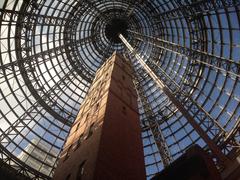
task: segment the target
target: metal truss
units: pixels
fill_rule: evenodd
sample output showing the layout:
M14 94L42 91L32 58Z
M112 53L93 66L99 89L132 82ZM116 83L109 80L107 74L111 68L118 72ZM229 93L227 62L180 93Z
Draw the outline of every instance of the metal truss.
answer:
M218 0L212 1L206 0L202 0L190 2L189 1L179 0L181 1L174 0L173 4L174 6L174 8L169 11L164 12L159 14L159 18L160 17L165 20L177 18L182 18L182 17L186 18L186 17L190 18L203 15L208 13L212 11L221 10L219 9L234 7L240 5L240 1L238 0L224 0L226 1Z
M67 117L71 119L71 115L69 112L64 112L64 108L62 111L63 116L62 116L57 112L52 110L55 108L49 108L54 102L52 96L51 98L51 93L44 92L43 88L42 87L43 85L39 83L40 81L34 74L36 66L35 68L32 64L31 65L32 59L28 61L28 63L25 61L31 53L31 47L28 47L30 37L29 37L33 32L28 31L29 29L28 27L31 22L32 19L27 16L22 16L21 13L25 11L29 4L30 3L27 2L23 3L16 24L17 25L16 30L16 45L17 49L16 54L16 58L18 59L18 63L19 69L25 82L25 83L32 94L38 101L51 115L60 121L69 125L70 126L71 125L70 121L65 117ZM58 54L58 53L55 48L55 53ZM31 5L33 6L33 11L35 6L34 7L32 3ZM73 120L75 118L73 117L72 117ZM58 109L60 108L62 107L58 107Z
M132 61L136 76L136 86L141 100L139 104L139 112L143 122L142 135L144 147L147 177L149 179L182 154L193 144L198 144L222 162L235 159L240 153L240 82L239 52L240 44L240 0L175 0L171 1L159 0L152 1L110 0L15 0L0 1L0 122L1 160L18 170L12 173L21 173L32 179L48 179L52 177L63 145L72 124L78 113L79 108L86 95L97 70L112 53L116 51ZM123 43L116 43L105 33L110 21L120 19L127 23L126 40L135 49L131 55ZM43 159L36 157L27 150L28 145L46 155ZM30 167L27 159L35 159L39 167ZM42 143L46 143L46 149L42 148L40 143L34 144L33 139L39 139ZM148 74L136 59L142 60ZM21 152L27 156L26 160L20 158ZM47 157L52 158L51 164ZM45 171L45 165L49 170ZM156 81L161 87L159 89Z
M119 37L129 50L135 57L139 62L144 69L148 74L153 79L160 89L164 90L163 91L173 103L199 134L205 141L212 152L214 157L218 160L221 165L225 165L229 164L229 159L225 156L217 145L218 141L214 142L213 138L221 139L223 142L223 137L226 133L219 123L215 120L203 109L190 97L176 87L173 89L177 92L172 92L171 87L166 86L164 82L165 82L168 77L164 77L162 73L160 77L155 74L153 70L150 68L133 48L120 33ZM161 77L164 81L160 80ZM197 123L196 121L197 118Z
M240 78L240 63L235 62L231 60L221 57L216 56L197 49L187 48L189 47L184 47L180 45L154 37L145 36L141 34L131 31L128 32L132 33L136 38L137 39L143 41L147 41L152 44L162 49L183 55L187 57L191 61L192 59L192 64L196 65L197 64L204 65L223 72L232 76L235 78L237 77Z
M141 78L145 78L143 76L144 72L139 70L138 71L134 73L134 81L135 87L137 91L138 97L139 97L143 107L145 115L146 115L146 119L143 123L143 129L149 128L151 130L154 137L155 142L158 148L159 153L160 153L163 165L166 167L169 165L170 165L173 160L172 158L165 139L163 134L162 134L159 122L155 119L160 118L161 120L167 117L161 116L162 117L157 117L154 113L149 103L142 86L141 85Z

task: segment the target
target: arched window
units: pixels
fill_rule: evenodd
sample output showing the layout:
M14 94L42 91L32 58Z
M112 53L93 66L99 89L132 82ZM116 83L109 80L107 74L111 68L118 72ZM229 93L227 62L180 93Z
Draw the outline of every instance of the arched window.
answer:
M85 159L79 166L78 169L76 180L81 180L84 173L84 168L86 161Z
M76 128L75 131L77 131L79 129L80 123L78 123Z
M123 106L122 108L122 112L125 116L127 113L127 111L125 106Z
M94 123L92 123L89 128L88 134L86 138L87 139L92 136L94 128Z
M65 179L65 180L69 180L71 176L71 174L68 174Z
M76 148L77 150L80 146L82 142L83 138L83 134L81 134L78 139L76 143L76 145L75 145L73 150L76 151Z
M65 162L68 158L69 158L71 149L72 149L72 144L68 147L66 155L64 159Z
M97 111L99 107L99 103L97 103L96 106L96 111Z

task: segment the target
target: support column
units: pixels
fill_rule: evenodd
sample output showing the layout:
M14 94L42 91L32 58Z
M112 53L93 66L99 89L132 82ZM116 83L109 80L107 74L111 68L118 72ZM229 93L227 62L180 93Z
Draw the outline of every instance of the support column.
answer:
M151 130L157 147L164 167L166 167L170 165L173 160L165 138L162 132L160 125L157 121L152 108L149 102L143 87L141 84L141 80L145 78L142 76L141 72L134 71L134 69L133 67L134 75L135 75L134 82L135 87L137 91L138 96L140 99L141 103L143 107L144 113L146 117L148 123L145 128L149 128Z

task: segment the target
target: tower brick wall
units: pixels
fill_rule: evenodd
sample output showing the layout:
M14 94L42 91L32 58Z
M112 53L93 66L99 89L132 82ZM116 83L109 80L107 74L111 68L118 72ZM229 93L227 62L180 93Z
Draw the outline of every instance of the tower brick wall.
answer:
M130 65L119 55L114 53L102 66L97 72L91 87L88 92L87 96L83 102L76 120L72 127L68 138L64 146L63 152L61 154L61 158L56 169L53 179L57 180L98 179L110 180L121 179L145 179L145 173L143 149L142 145L140 124L137 106L137 96L133 85Z

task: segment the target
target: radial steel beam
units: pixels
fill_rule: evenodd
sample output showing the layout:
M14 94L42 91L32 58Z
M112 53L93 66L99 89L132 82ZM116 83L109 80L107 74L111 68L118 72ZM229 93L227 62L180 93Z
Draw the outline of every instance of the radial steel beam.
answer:
M27 85L29 90L35 98L51 115L63 123L66 124L70 125L68 120L52 109L50 107L47 103L42 97L42 96L47 93L42 91L42 87L39 80L35 77L34 72L33 73L34 68L31 64L30 60L27 64L25 59L29 57L30 55L31 48L30 47L26 47L28 43L22 44L22 41L26 41L28 35L24 36L22 34L23 26L29 22L24 18L27 18L23 15L21 13L18 17L16 29L16 39L15 43L16 49L16 56L18 60L18 66L26 85ZM28 3L24 2L21 8L20 12L25 12L28 5ZM52 102L53 100L54 99L48 98L48 101ZM28 18L27 19L30 21Z
M93 9L98 13L99 13L100 16L102 21L104 22L105 21L109 18L105 16L106 15L102 13L101 10L97 9L99 8L95 6L93 2L90 1L92 0L83 0L83 2L84 2L92 9Z
M20 129L22 129L25 127L30 130L28 126L32 119L30 118L35 118L31 115L34 114L36 115L41 112L37 109L40 108L42 108L40 104L39 103L40 99L33 104L31 106L28 110L26 110L24 114L20 117L15 122L11 122L6 119L6 120L11 126L6 130L5 130L4 134L8 136L9 135L13 136L14 133L17 137L17 135L21 135ZM70 76L72 76L71 79L73 79L74 78L72 74L73 72L73 68L72 71L70 71L51 88L42 98L44 100L48 98L53 92L58 90L61 89L61 84L67 83L69 80ZM54 109L60 109L58 110L60 114L68 114L68 117L65 118L69 120L69 122L65 125L71 126L76 117L71 114L70 114L67 112L61 112L61 110L57 105L57 103L51 103L53 104L48 104ZM2 144L2 135L0 135L0 141ZM5 98L3 95L1 90L0 89L0 94L2 94L3 98ZM37 136L39 135L35 132L32 133ZM55 135L51 132L47 132L50 134ZM6 142L5 145L6 146L7 146Z
M133 13L137 5L138 7L139 4L143 4L144 0L136 0L134 1L132 2L134 3L129 3L129 6L127 8L125 13L127 18L129 18Z
M17 147L23 151L22 147L18 147L18 143L19 145L24 140L33 145L31 141L27 139L23 138L29 134L24 134L28 129L30 133L33 133L36 137L40 138L42 137L37 134L38 133L30 130L29 124L33 122L34 117L40 115L40 113L44 119L45 117L41 113L39 109L43 107L37 102L41 100L37 100L28 110L24 111L26 112L13 123L8 120L4 114L0 111L0 113L4 119L11 126L0 134L0 139L1 145L0 150L3 146L6 150L10 144L15 144L16 146ZM61 84L67 83L68 80L69 82L69 77L70 75L72 80L74 78L73 74L72 74L74 70L72 69L50 89L49 90L47 95L48 95L52 94L55 90L60 89L61 89ZM32 158L44 165L50 167L48 163L47 165L45 161L38 161L40 160L36 157L32 156ZM54 158L56 158L57 154L53 155L46 151L46 150L39 148L43 152ZM25 163L13 156L12 159L16 159L14 160L19 164L25 164ZM73 117L70 113L69 116L65 118L68 119L72 119L72 123L75 118L75 116ZM17 137L21 137L22 139L20 142L16 142L15 139ZM52 132L46 130L46 132L52 135L53 136L57 136ZM54 144L52 144L53 147L59 149L63 147L59 147ZM55 103L51 106L58 108L56 103ZM60 108L59 110L59 114L67 114L63 112L60 112L61 110ZM40 127L44 129L46 127L42 127L40 126L42 125L38 124ZM31 172L31 173L38 172L37 170ZM46 99L47 97L45 96L41 99ZM7 98L2 94L3 98ZM57 137L63 141L64 139ZM68 132L63 129L61 130L63 131ZM41 173L37 175L41 176ZM2 93L1 89L0 93ZM9 154L12 152L8 152ZM71 125L70 123L69 126Z
M228 8L233 7L240 5L240 0L201 0L193 2L185 1L174 0L174 1L177 5L172 9L168 11L165 11L157 15L157 17L159 17L165 20L177 19L182 18L191 17L195 15L207 14L212 11L216 11L220 9ZM187 12L189 13L184 13Z
M81 15L86 12L88 8L92 3L89 0L77 2L76 8L72 11L71 12L67 19L67 21L65 24L64 32L64 36L63 41L64 39L64 44L71 44L71 46L67 46L65 49L66 53L67 56L69 61L77 73L82 77L89 82L91 82L92 81L94 76L90 72L86 70L87 68L85 64L83 63L84 61L75 53L79 51L78 49L78 45L82 46L81 45L81 43L85 44L89 42L91 42L98 36L95 32L87 37L88 38L81 38L85 40L84 41L80 39L81 40L77 40L71 36L76 33L77 29L76 23L77 25L81 19ZM79 7L81 7L81 10L78 10Z
M155 37L153 37L145 35L129 30L129 32L133 34L135 38L141 41L145 40L150 43L160 48L180 55L184 55L188 60L192 60L194 62L193 63L205 65L205 66L219 70L236 77L240 78L240 63L235 62L231 60L221 57L199 50L188 48L175 43L171 42Z
M134 55L137 60L145 70L158 86L167 96L178 109L187 120L198 133L200 136L206 143L213 154L218 160L218 162L222 165L226 166L230 162L227 156L225 156L221 150L214 141L200 125L194 118L190 113L178 99L164 83L165 82L161 81L158 77L152 70L144 61L140 56L122 35L120 33L119 37L125 45L130 52ZM220 128L216 122L212 122L215 126L215 128ZM222 132L222 128L217 130L221 133ZM199 109L196 111L200 111Z
M38 63L35 65L39 65L46 61L44 58L44 56L48 56L53 53L55 54L51 55L51 58L53 58L59 54L55 53L58 52L65 51L66 48L73 45L67 42L66 44L43 51L41 51L32 55L26 57L21 60L27 64L29 64L31 62L32 65L34 65L34 63ZM18 66L19 60L17 60L6 64L0 65L0 70L8 69L9 67ZM75 42L77 45L91 40L92 36L90 37L85 38L75 41ZM37 61L35 60L39 58L43 58L42 59L41 61Z
M173 160L164 136L162 133L160 126L157 120L156 121L156 116L154 116L154 113L149 103L142 86L141 87L141 82L140 77L143 75L139 73L132 68L134 72L134 84L137 91L138 97L139 97L142 104L143 105L144 113L146 116L147 122L150 124L146 125L151 130L156 144L162 160L164 167L167 167Z
M240 118L238 118L233 128L232 129L225 138L225 140L222 144L222 146L228 146L229 143L233 148L237 148L237 151L240 151L240 142L238 142L235 140L240 138Z
M6 9L0 9L0 15L2 15L2 20L8 22L6 21L17 22L18 15L19 16L24 16L32 20L33 21L26 25L26 28L32 28L32 26L35 22L36 23L40 25L49 25L60 26L64 24L68 21L68 19L59 17L43 15L42 14L38 14L30 13L26 11L26 12L12 10Z

